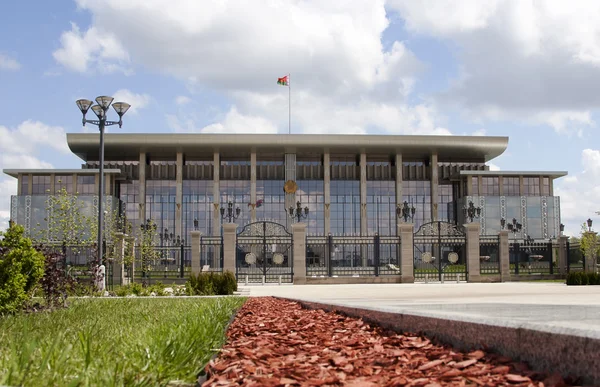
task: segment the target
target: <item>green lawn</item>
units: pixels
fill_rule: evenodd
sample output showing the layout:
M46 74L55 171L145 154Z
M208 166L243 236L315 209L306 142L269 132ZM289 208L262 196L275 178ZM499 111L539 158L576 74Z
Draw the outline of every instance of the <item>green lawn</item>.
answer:
M68 309L56 311L4 317L0 317L0 385L23 385L28 386L49 385L64 386L164 385L174 381L192 382L213 354L223 344L225 327L235 310L241 306L246 299L237 297L223 297L210 299L192 298L128 299L77 299Z

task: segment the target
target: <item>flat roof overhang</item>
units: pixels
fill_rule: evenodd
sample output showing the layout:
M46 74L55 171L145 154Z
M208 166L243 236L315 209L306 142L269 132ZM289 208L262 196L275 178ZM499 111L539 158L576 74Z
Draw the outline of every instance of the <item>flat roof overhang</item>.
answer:
M547 176L553 178L559 178L568 175L568 172L564 171L492 171L488 170L484 171L475 171L461 170L456 176L469 176L467 175L476 176L501 176L514 177L518 176L531 177Z
M53 174L60 175L70 175L74 174L83 175L93 175L99 173L99 169L4 169L3 173L12 177L17 178L19 174L47 175ZM111 174L120 175L122 170L118 169L104 169L104 174Z
M105 161L128 161L139 160L139 154L145 151L153 160L175 160L176 152L183 152L186 158L204 157L217 151L224 157L248 157L253 150L259 154L294 153L301 155L319 155L328 150L331 154L348 154L364 152L370 155L394 155L400 152L405 159L428 160L432 153L437 153L439 161L474 162L486 162L499 156L507 149L508 137L476 136L429 136L391 135L347 135L311 134L210 134L200 133L114 134L105 134ZM99 135L92 133L68 133L66 139L72 152L85 161L98 161Z

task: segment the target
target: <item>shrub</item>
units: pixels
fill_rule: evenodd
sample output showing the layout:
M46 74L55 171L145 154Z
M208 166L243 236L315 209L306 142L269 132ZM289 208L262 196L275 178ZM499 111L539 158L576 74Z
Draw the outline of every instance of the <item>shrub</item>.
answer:
M0 314L14 313L22 309L31 298L36 286L44 273L44 256L33 248L31 240L23 236L24 232L24 227L17 225L13 225L5 232L0 232L3 239L0 239Z
M232 295L237 289L237 281L234 274L227 270L225 273L198 273L197 275L191 274L186 285L186 289L189 295Z
M567 285L600 285L600 274L597 273L579 272L568 273L566 281Z

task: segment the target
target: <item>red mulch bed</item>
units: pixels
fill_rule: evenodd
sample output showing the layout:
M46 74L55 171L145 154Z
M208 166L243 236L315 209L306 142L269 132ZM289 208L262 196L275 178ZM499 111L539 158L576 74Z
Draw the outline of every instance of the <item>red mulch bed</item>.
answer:
M371 326L361 320L319 310L305 310L297 302L269 298L250 298L240 310L227 331L228 340L217 358L206 366L207 379L202 386L223 386L227 385L254 386L481 386L569 386L559 375L548 376L530 370L526 364L479 350L468 353L459 352L447 346L438 345L421 336L409 334L402 335Z

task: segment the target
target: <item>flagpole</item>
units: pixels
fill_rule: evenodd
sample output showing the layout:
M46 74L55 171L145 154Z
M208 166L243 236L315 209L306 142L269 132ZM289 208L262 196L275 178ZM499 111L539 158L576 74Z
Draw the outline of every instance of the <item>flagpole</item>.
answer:
M289 98L289 127L288 134L291 134L291 81L290 74L288 74L288 80Z

